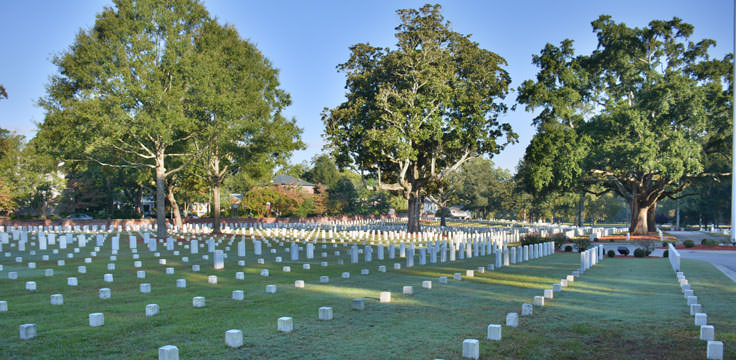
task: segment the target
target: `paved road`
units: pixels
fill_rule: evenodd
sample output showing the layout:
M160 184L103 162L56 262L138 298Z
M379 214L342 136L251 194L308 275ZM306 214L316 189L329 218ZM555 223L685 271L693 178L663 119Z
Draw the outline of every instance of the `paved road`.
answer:
M681 249L683 250L678 250L682 258L692 259L706 261L711 263L720 270L727 276L736 282L736 251L724 250L693 250ZM667 232L670 234L678 238L679 241L690 240L696 241L697 243L704 238L715 238L722 239L722 237L713 237L707 234L699 232Z

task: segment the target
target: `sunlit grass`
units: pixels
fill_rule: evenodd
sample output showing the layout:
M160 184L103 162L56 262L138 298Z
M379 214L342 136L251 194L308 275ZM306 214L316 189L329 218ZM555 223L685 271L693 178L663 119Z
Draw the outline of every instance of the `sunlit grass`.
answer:
M459 359L463 338L480 339L482 358L531 359L587 359L596 358L681 359L705 357L705 344L699 340L678 285L666 259L606 259L546 302L545 308L534 307L534 316L520 318L520 328L503 327L503 341L484 340L488 323L504 324L507 312L520 312L522 303L530 302L579 266L579 254L560 254L480 274L476 269L495 262L495 255L405 269L405 259L391 259L350 265L348 248L317 245L315 260L292 262L280 246L277 255L264 248L266 264L258 265L249 243L245 267L237 266L237 246L233 242L224 270L213 270L211 259L202 260L206 247L197 256L182 248L177 258L158 246L166 266L139 244L143 268L134 268L130 252L121 250L114 271L107 271L110 240L83 274L76 273L90 247L57 268L55 257L44 263L39 255L24 259L38 262L38 270L15 264L15 254L0 259L5 268L0 274L0 300L8 300L10 311L0 314L0 350L3 358L103 358L120 359L155 358L158 347L168 344L178 345L182 358L253 359L269 358L288 359ZM735 310L736 286L708 264L683 259L682 266L716 329L717 338L726 342L727 358L734 356L732 344L736 344ZM224 332L229 329L242 329L246 345L237 350L224 347ZM39 337L25 342L18 339L18 325L25 323L37 323ZM282 316L294 317L295 331L287 335L276 331L276 319ZM105 313L105 327L89 328L86 317L93 312ZM317 320L318 307L333 306L335 319L327 322ZM158 303L162 312L154 317L144 317L145 304ZM352 298L365 298L366 311L351 311ZM65 306L49 306L50 294L63 293ZM204 296L208 305L201 310L192 307L192 296ZM112 299L99 300L97 291L104 286L112 289ZM379 303L380 290L392 292L392 303ZM232 290L245 290L245 301L231 300ZM328 251L329 267L319 266L321 251ZM38 291L28 292L24 286L27 280L37 281ZM66 276L77 276L79 287L67 287ZM140 294L139 283L151 283L152 293ZM104 283L102 273L114 273L115 283ZM402 286L413 285L414 295L402 295ZM19 280L7 280L7 271L19 271ZM267 284L277 285L277 294L264 293ZM345 264L338 265L333 250L340 250ZM54 268L54 277L43 277L43 268ZM178 278L187 279L187 288L176 288ZM423 280L432 280L432 290L420 287ZM217 275L219 284L208 284L208 275ZM305 288L294 288L294 280L305 280ZM235 272L244 271L246 280L236 280ZM135 277L138 270L147 271L145 280ZM462 273L463 281L453 281L452 274ZM473 278L464 276L467 269L476 270ZM439 276L448 276L448 284L439 284ZM268 277L259 276L261 268L271 271ZM319 283L319 276L329 276L329 283ZM127 237L121 237L121 248L127 249ZM377 272L379 264L387 266L387 273ZM167 266L176 269L173 275L164 274ZM395 262L402 263L402 270L392 270ZM201 265L201 272L192 272L193 264ZM311 270L302 269L302 262L311 263ZM341 279L341 272L350 272L350 279ZM370 269L370 275L359 275L362 268ZM275 256L281 256L285 262L274 263ZM291 266L291 272L282 272L284 265ZM190 262L181 262L182 256L189 256Z

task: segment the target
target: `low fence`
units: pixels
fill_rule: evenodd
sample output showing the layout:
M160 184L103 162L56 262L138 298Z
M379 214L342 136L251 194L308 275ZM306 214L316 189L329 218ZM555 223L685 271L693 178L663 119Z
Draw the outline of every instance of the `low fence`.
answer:
M675 272L679 272L680 270L680 255L679 253L673 245L674 244L670 243L668 245L668 255L669 261L672 267Z

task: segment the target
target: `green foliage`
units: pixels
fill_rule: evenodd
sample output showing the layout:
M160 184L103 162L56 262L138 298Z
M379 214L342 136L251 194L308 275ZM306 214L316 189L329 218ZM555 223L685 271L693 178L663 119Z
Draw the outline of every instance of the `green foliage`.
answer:
M560 233L549 236L543 237L540 233L534 232L529 233L525 234L520 237L520 242L522 246L548 242L553 241L556 249L561 249L563 244L567 243L569 240L565 235Z
M585 219L595 224L602 222L607 223L611 223L624 222L629 220L630 213L627 213L627 208L625 200L613 193L609 192L598 196L589 193L586 197L584 215Z
M355 211L358 199L358 194L352 181L346 177L341 177L336 182L328 191L329 197L329 215L349 214Z
M668 258L669 256L669 250L665 250L663 253L663 258Z
M294 164L288 163L290 164L284 164L277 172L277 174L281 174L291 176L300 179L305 179L306 175L309 171L309 165L306 161L302 161L304 162Z
M645 253L647 256L656 248L655 241L651 239L645 238L643 238L636 241L636 244L640 246L644 249Z
M271 203L271 212L278 206L283 206L287 201L283 195L274 189L269 187L255 187L246 193L242 200L242 204L245 210L255 217L263 217L267 215L269 210L267 203Z
M0 214L7 216L16 208L18 200L23 192L19 185L23 183L19 175L18 169L21 168L23 137L19 135L12 133L7 130L0 128Z
M644 249L640 248L636 248L634 251L634 257L637 257L641 258L646 256L646 252Z
M607 251L607 255L610 259L611 258L615 257L615 251L613 250L609 250Z
M314 157L312 161L312 168L308 170L304 173L304 178L305 180L315 184L321 184L325 186L329 189L335 184L340 176L340 173L333 159L328 154L321 154Z
M647 233L646 214L661 199L673 196L691 184L694 179L715 174L727 167L705 171L708 157L730 157L730 127L732 87L729 80L732 76L732 54L720 59L709 59L708 52L713 40L690 41L694 28L677 18L667 21L653 21L645 28L630 28L604 15L592 23L598 42L597 49L589 55L575 55L571 40L565 40L558 46L549 44L532 60L540 69L535 80L526 80L519 89L518 101L526 105L528 110L542 109L535 118L538 131L526 151L523 164L520 169L526 188L537 195L557 191L589 190L591 185L601 186L627 200L632 208L632 234Z
M6 216L20 212L27 214L40 215L43 219L55 204L65 184L65 180L58 171L56 164L51 157L39 151L34 143L26 144L24 137L0 128L0 215Z
M69 49L52 59L59 71L50 80L45 97L39 103L46 111L45 119L39 126L38 137L48 153L59 159L93 161L106 166L148 168L155 178L158 237L166 237L165 214L166 181L174 174L182 170L192 157L189 145L195 134L206 126L197 105L208 85L201 81L203 73L216 58L203 57L202 42L217 25L200 3L193 0L173 0L166 3L153 0L115 0L113 7L107 7L97 16L94 26L79 32Z
M592 243L588 237L576 237L573 242L577 245L578 252L582 252L588 249L592 244Z
M450 178L458 201L467 209L479 214L483 218L510 218L516 215L513 202L514 186L513 178L508 171L494 166L492 161L484 158L477 158L465 162L457 173L453 174Z
M294 210L293 215L300 217L306 217L313 213L314 209L314 202L311 197L306 197L301 203L297 205L296 209Z
M688 239L683 242L683 245L687 248L691 248L695 246L695 243L691 240Z
M569 240L568 238L565 234L561 233L556 233L558 234L553 234L549 239L554 242L555 248L555 249L559 249L563 246L562 245L570 241Z
M522 246L526 245L530 245L547 242L549 238L543 237L539 233L535 232L531 232L526 234L525 234L520 237L520 242Z
M194 138L195 154L216 199L220 196L220 188L225 179L237 173L248 171L260 174L270 174L275 166L285 164L286 160L294 150L304 147L299 137L301 130L295 124L295 120L287 121L281 111L290 104L289 94L279 88L278 72L253 44L241 38L233 27L224 27L213 21L205 23L201 36L196 38L196 66L193 73L195 93L192 99L195 103L190 109L202 127ZM214 201L214 232L219 233L220 201ZM312 210L303 206L298 213L307 213Z
M679 204L680 214L680 225L726 224L730 221L731 191L731 180L723 179L717 181L707 178L694 180L692 185L687 188L678 200L667 199L658 206L658 215L664 216L667 222L676 223L677 209ZM729 159L714 159L711 155L706 163L706 172L716 172L720 168L728 166Z
M298 187L278 186L264 187L261 186L253 188L246 193L242 201L242 206L248 215L258 217L263 217L268 215L267 207L266 203L270 203L270 215L274 217L307 217L313 215L321 215L325 213L326 194L318 192L313 194L305 193Z
M383 49L364 44L352 45L350 59L337 68L346 74L347 101L332 109L326 109L323 115L326 142L339 167L353 166L376 177L380 189L402 192L409 201L409 231L419 231L418 210L424 197L433 194L443 181L470 157L486 154L496 154L509 142L516 138L509 124L499 122L499 116L506 112L507 106L501 101L509 91L510 77L502 67L507 62L497 54L481 48L467 36L452 31L441 14L439 5L425 5L420 10L408 9L397 11L402 22L396 29L396 49ZM506 137L505 142L496 142L498 137Z
M719 245L719 243L717 240L711 239L702 239L701 244L702 245L710 247L714 247Z
M564 251L567 252L572 252L572 246L568 245L569 246L565 246Z

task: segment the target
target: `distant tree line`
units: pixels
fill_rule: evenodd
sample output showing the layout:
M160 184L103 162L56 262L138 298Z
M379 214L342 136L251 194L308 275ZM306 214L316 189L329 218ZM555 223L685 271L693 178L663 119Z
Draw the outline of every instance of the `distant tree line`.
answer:
M197 0L115 0L112 7L104 8L91 28L80 31L70 48L52 59L57 68L38 104L47 112L35 137L27 141L17 134L0 129L0 212L7 216L49 216L52 208L104 217L142 216L144 204L154 204L160 237L166 236L166 213L179 226L191 203L208 203L218 233L221 216L290 216L376 214L393 209L408 213L408 232L420 231L425 201L433 201L445 216L450 205L461 205L479 217L570 223L629 222L632 234L653 232L658 222L697 223L726 223L730 197L733 90L733 54L714 59L709 53L715 42L709 39L693 40L694 27L678 18L654 21L638 29L602 15L591 23L598 44L590 54L577 54L570 39L547 45L531 58L540 71L518 87L516 102L535 114L532 123L537 130L514 174L494 166L491 158L518 139L506 119L511 80L504 57L482 47L469 36L453 31L437 4L397 11L396 43L391 49L356 42L337 71L345 74L346 101L322 112L327 154L318 155L309 163L289 164L292 151L304 148L299 127L282 113L292 100L280 86L277 68L231 26L217 22ZM317 184L310 193L269 183L277 172ZM0 85L0 100L9 96Z

